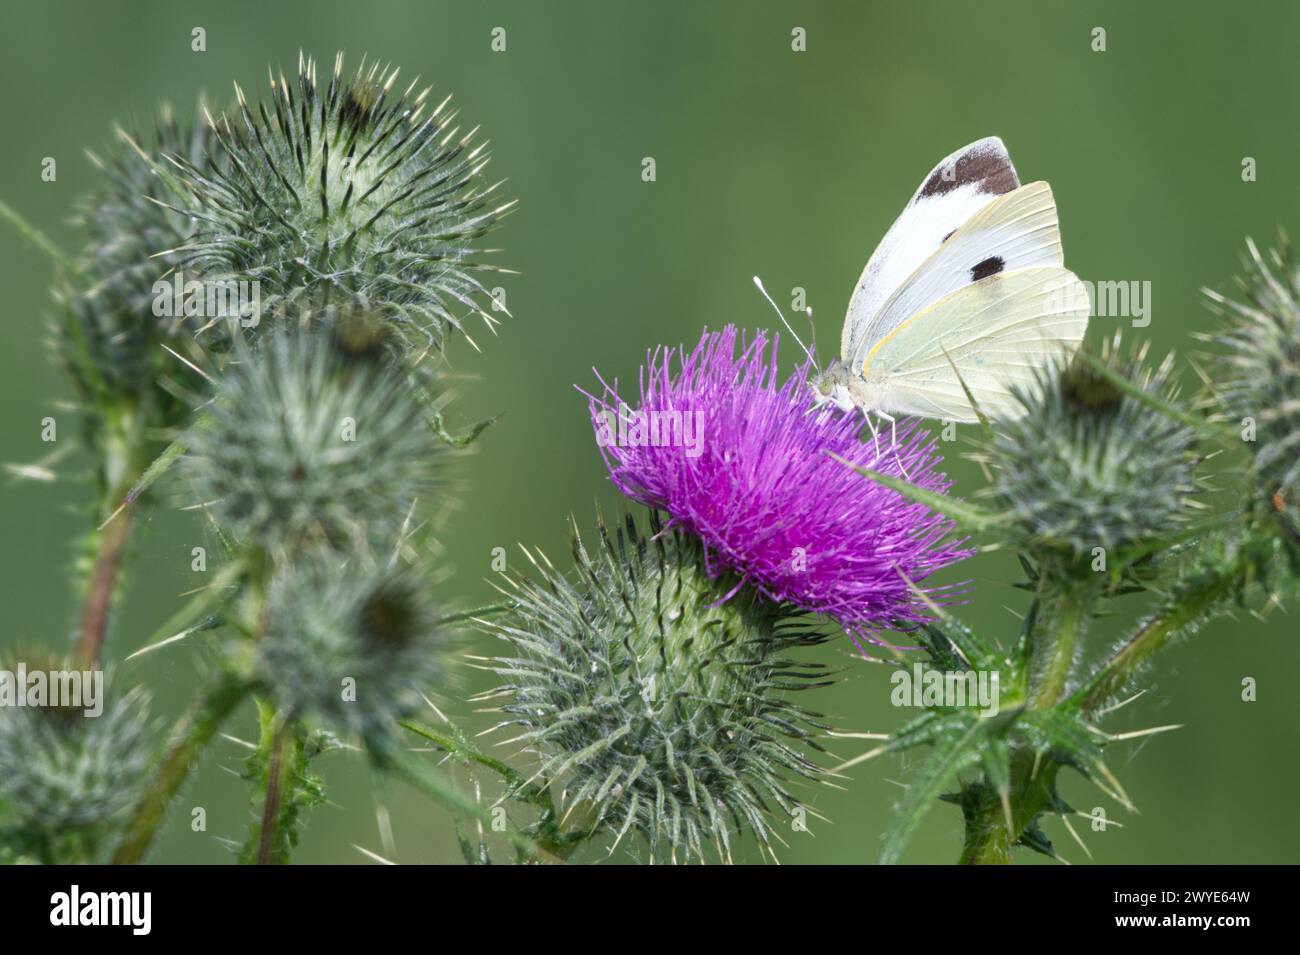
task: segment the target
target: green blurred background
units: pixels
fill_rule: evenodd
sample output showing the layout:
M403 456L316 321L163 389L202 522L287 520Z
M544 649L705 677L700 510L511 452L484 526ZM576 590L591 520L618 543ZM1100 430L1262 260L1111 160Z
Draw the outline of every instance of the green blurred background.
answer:
M1153 350L1194 350L1193 334L1211 326L1198 289L1228 284L1247 234L1269 241L1279 225L1300 225L1294 171L1300 158L1300 76L1293 61L1300 6L1288 0L1266 3L800 3L66 2L5 3L0 34L0 195L69 249L80 241L65 222L75 198L95 181L82 149L105 144L114 121L144 121L163 97L188 112L201 90L223 105L234 81L260 90L268 62L293 67L299 48L327 61L337 49L390 61L454 94L469 125L481 123L494 145L492 171L522 203L496 236L502 261L523 273L506 284L514 318L478 354L459 343L451 357L464 378L458 421L506 412L466 464L462 502L445 533L445 601L464 607L490 600L491 548L529 542L563 558L570 512L589 528L596 499L615 507L574 383L590 384L592 367L629 379L647 346L695 340L703 325L772 326L774 317L749 283L759 273L781 301L795 285L807 289L825 351L834 348L848 294L872 248L930 166L956 147L990 133L1004 137L1024 180L1050 179L1059 205L1068 264L1085 279L1151 281ZM1120 729L1180 722L1185 729L1117 748L1109 760L1141 812L1130 815L1072 776L1064 795L1081 810L1103 805L1125 828L1084 835L1097 862L1300 862L1298 660L1294 625L1280 615L1215 622L1159 660L1146 695L1107 725ZM56 485L0 481L2 646L66 643L76 617L66 571L93 494L74 477L87 462L67 460ZM63 384L43 349L49 263L6 228L0 228L0 284L8 294L0 382L0 460L23 463L41 457L40 418L60 415L62 436L74 434ZM458 861L450 818L410 791L378 789L355 754L335 754L326 765L332 803L311 815L298 862L364 862L353 844L381 851L375 805L389 806L400 862ZM179 594L198 584L188 565L198 529L162 495L146 514L109 650L120 661L181 605ZM908 766L897 760L863 765L842 791L819 787L806 798L832 821L787 837L786 862L870 862ZM208 832L190 833L188 811L174 813L153 858L174 862L228 862L250 819L237 745L217 743L180 802L208 809ZM844 642L825 651L845 666L845 680L816 701L846 730L887 731L910 716L889 706L887 670L859 662ZM987 633L1013 634L1025 603L1012 558L992 553L959 568L979 586L965 617ZM197 686L197 648L181 644L119 668L118 680L149 683L163 713L178 714ZM914 862L953 862L960 847L960 815L950 806L933 810L905 858ZM442 703L475 730L490 725L463 697L486 684L467 668ZM951 465L961 493L981 487L978 470L963 460ZM1070 861L1087 860L1057 822L1048 833ZM1240 702L1241 679L1259 680L1259 702ZM57 183L39 181L44 156L58 159ZM208 52L190 52L190 30L206 28ZM807 29L807 53L791 52L791 29ZM490 30L506 28L507 52L490 51ZM1241 161L1256 158L1258 182L1242 182ZM644 156L656 158L657 182L640 179ZM1115 319L1096 319L1090 338L1111 334ZM1107 51L1090 50L1096 26L1107 29ZM1104 648L1119 631L1102 624L1093 647ZM486 641L468 636L467 651L485 652ZM230 731L250 736L247 713Z

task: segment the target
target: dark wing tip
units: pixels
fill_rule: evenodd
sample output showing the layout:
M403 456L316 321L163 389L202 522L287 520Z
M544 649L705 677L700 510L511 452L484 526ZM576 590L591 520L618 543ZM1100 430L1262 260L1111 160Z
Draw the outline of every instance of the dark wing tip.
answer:
M1020 182L1003 143L998 137L989 137L970 144L947 157L934 169L918 191L917 198L940 196L963 185L974 184L980 192L1000 196L1019 188Z

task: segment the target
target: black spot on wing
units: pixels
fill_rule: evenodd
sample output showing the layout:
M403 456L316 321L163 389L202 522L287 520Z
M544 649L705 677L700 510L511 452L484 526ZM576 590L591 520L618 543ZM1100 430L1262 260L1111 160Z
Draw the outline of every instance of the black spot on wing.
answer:
M971 268L972 281L976 282L1001 272L1005 266L1004 260L998 256L992 256L981 261Z
M1008 193L1019 187L1020 183L1008 156L1004 151L987 146L968 151L958 156L955 162L942 165L933 172L923 185L918 195L922 197L940 196L965 184L975 184L981 192L996 195Z

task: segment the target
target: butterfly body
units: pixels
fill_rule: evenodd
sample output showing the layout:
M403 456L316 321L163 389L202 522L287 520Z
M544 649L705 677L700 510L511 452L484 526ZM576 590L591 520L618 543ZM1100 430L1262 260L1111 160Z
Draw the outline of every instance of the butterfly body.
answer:
M883 410L889 399L887 386L879 380L873 381L853 373L848 365L833 361L813 382L814 390L820 401L832 404L847 412L857 408L864 411Z
M992 416L1015 414L1010 388L1029 380L1034 366L1053 354L1078 347L1091 309L1086 287L1064 267L1055 203L1047 182L1021 183L999 138L990 138L973 143L946 158L928 175L869 260L855 288L846 317L839 358L813 382L819 400L866 412L897 413L959 421L977 421L977 409Z

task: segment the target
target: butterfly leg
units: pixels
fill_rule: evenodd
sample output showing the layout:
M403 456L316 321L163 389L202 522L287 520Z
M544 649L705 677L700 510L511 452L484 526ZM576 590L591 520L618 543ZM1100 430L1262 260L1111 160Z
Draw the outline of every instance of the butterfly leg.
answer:
M870 411L864 408L862 414L873 437L873 450L878 458L879 456L879 447L878 443L879 435L875 424L872 419Z
M896 428L897 422L895 417L883 411L877 410L876 414L890 423L891 437L891 446L893 449L895 460L903 477L909 481L912 481L898 453L897 434Z

